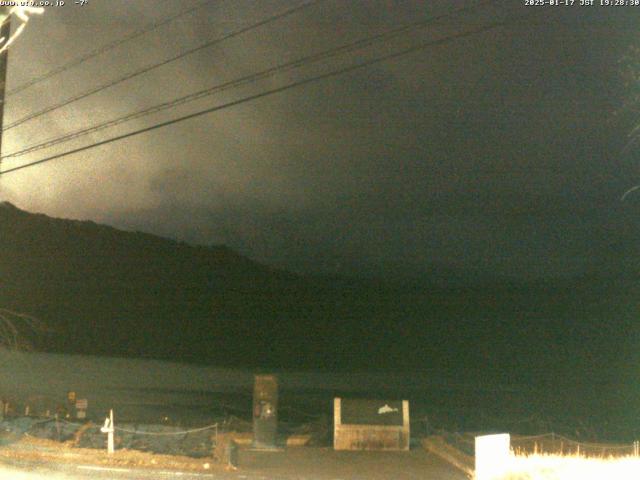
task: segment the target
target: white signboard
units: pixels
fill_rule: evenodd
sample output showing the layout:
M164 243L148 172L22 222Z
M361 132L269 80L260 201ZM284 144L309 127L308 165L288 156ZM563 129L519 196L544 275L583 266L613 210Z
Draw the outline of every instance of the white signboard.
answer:
M502 477L508 472L511 457L510 450L510 434L494 434L475 437L475 480L494 480Z

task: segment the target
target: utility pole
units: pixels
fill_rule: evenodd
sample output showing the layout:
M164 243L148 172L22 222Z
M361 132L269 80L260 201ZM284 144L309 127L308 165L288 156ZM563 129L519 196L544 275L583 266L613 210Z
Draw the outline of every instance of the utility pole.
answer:
M0 53L0 168L2 165L2 158L1 160L2 150L3 123L5 99L6 83L9 48L5 48L3 52ZM9 40L11 32L11 16L9 12L9 7L3 7L3 11L0 12L0 17L3 23L0 28L0 36L3 40L0 47Z

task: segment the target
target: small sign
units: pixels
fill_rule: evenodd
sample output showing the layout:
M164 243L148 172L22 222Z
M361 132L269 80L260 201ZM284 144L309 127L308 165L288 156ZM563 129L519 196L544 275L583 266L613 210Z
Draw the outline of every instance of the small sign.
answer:
M401 401L366 399L342 399L341 404L341 424L364 425L393 426L403 426L404 422L403 415L403 403Z
M475 437L475 478L478 480L490 480L496 478L501 478L508 472L510 459L510 434L495 434Z
M380 415L384 414L397 412L399 411L398 408L393 408L391 407L387 404L383 405L385 406L379 408L378 410L378 414Z
M86 399L78 399L77 401L76 399L75 408L78 410L86 410L88 407L88 400Z
M77 419L85 419L86 417L86 410L78 410L76 415Z

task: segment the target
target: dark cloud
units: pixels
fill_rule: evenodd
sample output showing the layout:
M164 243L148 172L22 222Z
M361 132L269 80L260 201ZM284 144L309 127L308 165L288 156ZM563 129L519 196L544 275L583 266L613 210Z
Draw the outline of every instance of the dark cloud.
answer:
M572 8L444 45L332 79L259 100L5 177L1 181L2 194L21 207L63 217L86 218L205 244L224 243L257 260L303 271L401 275L431 271L433 264L526 277L586 272L608 265L623 266L635 253L637 201L619 202L620 195L633 184L634 160L618 153L629 125L618 124L612 112L625 100L617 61L636 37L631 11L619 14L597 7L591 10ZM380 2L329 2L255 32L231 40L7 133L6 151L168 99L410 21L427 14L457 7L460 3ZM214 2L200 12L15 97L8 102L7 121L117 76L292 5L288 1ZM35 21L11 53L10 87L179 9L187 3L136 1L92 2L89 7L52 9ZM305 71L309 75L487 21L521 13L520 8L493 8L412 35ZM302 77L299 72L292 72L115 129L119 132L223 102Z

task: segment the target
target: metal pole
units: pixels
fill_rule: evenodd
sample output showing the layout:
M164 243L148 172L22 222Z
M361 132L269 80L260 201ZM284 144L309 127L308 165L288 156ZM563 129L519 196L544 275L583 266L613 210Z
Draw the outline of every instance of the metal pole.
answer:
M9 49L7 47L0 55L0 156L2 153L2 141L4 109L6 85L7 70ZM5 7L7 15L0 29L0 35L6 43L9 40L11 31L11 15L8 15L8 9ZM0 166L2 166L2 161L0 157Z

